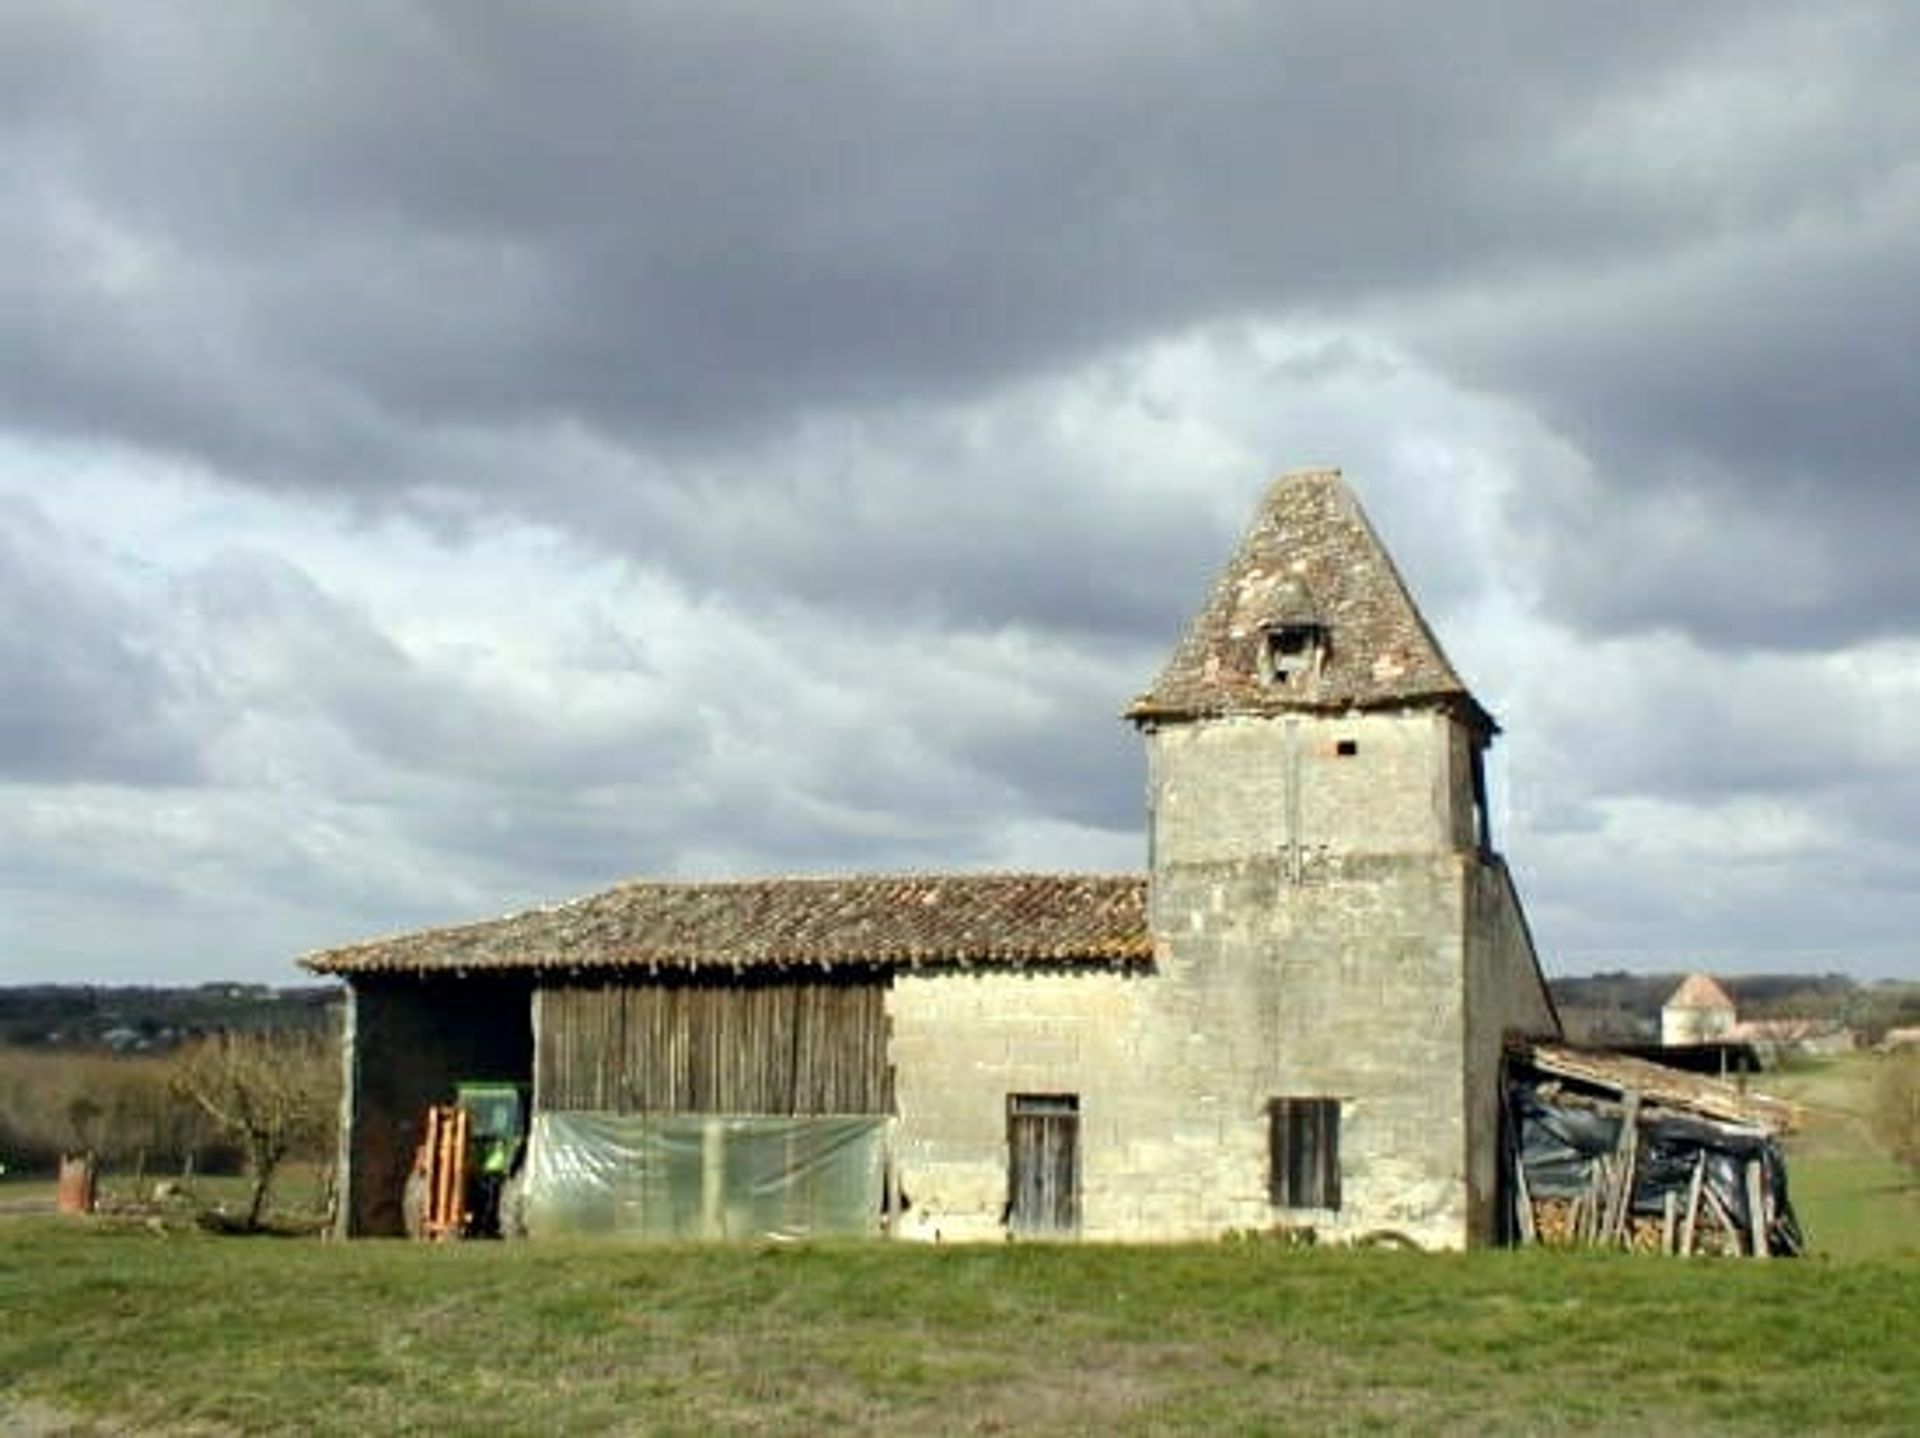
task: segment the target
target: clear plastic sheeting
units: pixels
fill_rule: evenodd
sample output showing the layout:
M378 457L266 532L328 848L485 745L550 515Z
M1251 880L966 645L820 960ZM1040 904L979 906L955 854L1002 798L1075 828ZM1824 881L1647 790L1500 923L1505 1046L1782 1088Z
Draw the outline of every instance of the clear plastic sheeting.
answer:
M684 1114L625 1115L597 1112L544 1112L533 1118L521 1197L521 1219L528 1236L604 1235L646 1240L793 1238L870 1235L881 1230L888 1118L868 1115L787 1117Z

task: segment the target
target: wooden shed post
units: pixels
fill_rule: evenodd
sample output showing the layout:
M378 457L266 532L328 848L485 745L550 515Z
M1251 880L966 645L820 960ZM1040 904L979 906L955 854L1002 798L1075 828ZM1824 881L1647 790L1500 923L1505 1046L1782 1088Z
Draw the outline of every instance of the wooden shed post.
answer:
M724 1203L724 1160L725 1150L724 1119L709 1115L702 1126L702 1228L705 1239L725 1238Z
M1751 1252L1753 1257L1763 1259L1770 1258L1769 1223L1766 1208L1766 1190L1761 1160L1756 1156L1748 1160L1745 1167L1745 1179L1751 1237Z

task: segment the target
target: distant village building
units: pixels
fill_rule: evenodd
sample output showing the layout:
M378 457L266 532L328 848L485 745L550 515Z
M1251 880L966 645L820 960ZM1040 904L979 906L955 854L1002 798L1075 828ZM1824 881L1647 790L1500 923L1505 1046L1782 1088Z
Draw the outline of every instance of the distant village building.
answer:
M1761 1063L1770 1066L1786 1055L1811 1057L1830 1056L1849 1052L1858 1046L1858 1037L1851 1028L1839 1020L1801 1017L1782 1017L1738 1021L1729 1032L1729 1041L1746 1044L1753 1048Z
M1735 1003L1722 986L1709 976L1697 973L1688 976L1662 1007L1662 1045L1675 1048L1709 1045L1744 1045L1754 1053L1749 1061L1772 1065L1784 1054L1819 1056L1848 1052L1857 1046L1857 1037L1847 1025L1836 1019L1787 1016L1763 1019L1740 1020Z
M1725 991L1712 977L1695 972L1685 979L1663 1006L1661 1016L1661 1041L1664 1046L1677 1047L1727 1041L1737 1020L1736 1006Z
M1518 898L1489 826L1483 760L1498 728L1452 668L1342 478L1324 470L1281 479L1160 677L1126 711L1146 744L1148 869L1144 875L938 875L631 883L545 910L334 949L304 961L349 986L342 1226L349 1233L394 1233L421 1112L465 1079L511 1080L531 1090L523 1207L529 1231L705 1235L881 1231L933 1240L1028 1235L1167 1240L1287 1226L1338 1240L1383 1231L1453 1249L1502 1236L1505 1048L1559 1033Z

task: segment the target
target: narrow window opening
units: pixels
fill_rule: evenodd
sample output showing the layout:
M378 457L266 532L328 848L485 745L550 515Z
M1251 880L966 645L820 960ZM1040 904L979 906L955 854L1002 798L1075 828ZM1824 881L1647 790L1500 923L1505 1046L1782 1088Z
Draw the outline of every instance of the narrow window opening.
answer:
M1493 853L1493 841L1488 799L1484 741L1473 743L1471 750L1471 780L1476 848L1483 855Z
M1322 663L1327 645L1327 630L1320 623L1271 623L1265 631L1260 664L1262 678L1269 684L1283 686L1293 682L1303 682L1317 673Z
M1327 657L1327 626L1321 623L1284 624L1267 624L1260 647L1260 679L1275 685L1306 682L1318 674Z
M1336 741L1336 754L1340 757L1354 757L1359 753L1358 740L1347 738Z
M1340 1103L1334 1098L1275 1098L1269 1103L1270 1200L1276 1207L1293 1208L1339 1209L1341 1201L1339 1151Z

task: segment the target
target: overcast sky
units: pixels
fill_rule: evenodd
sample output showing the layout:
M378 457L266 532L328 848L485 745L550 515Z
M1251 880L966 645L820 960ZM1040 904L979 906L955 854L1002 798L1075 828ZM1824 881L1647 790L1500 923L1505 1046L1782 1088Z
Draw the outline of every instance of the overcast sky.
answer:
M300 951L424 924L490 916L638 876L921 869L1137 869L1144 861L1140 739L1116 716L1163 662L1274 473L1323 462L1344 468L1462 673L1507 729L1496 751L1497 821L1550 972L1698 967L1920 976L1920 24L1913 4L869 5L0 4L0 982L297 981Z

